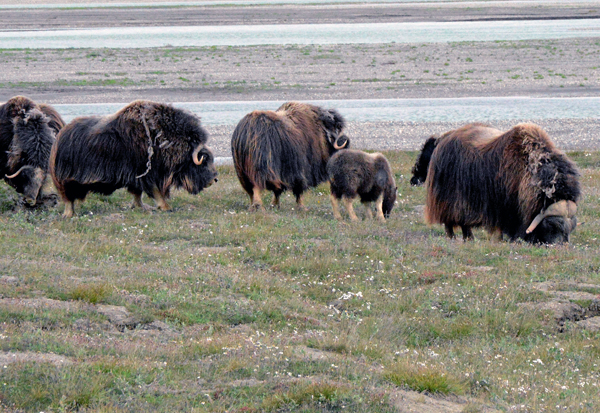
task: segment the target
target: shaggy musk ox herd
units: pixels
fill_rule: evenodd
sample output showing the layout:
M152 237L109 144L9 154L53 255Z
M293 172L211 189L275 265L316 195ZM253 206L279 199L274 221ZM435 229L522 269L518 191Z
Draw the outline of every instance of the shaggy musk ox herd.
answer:
M218 180L213 155L206 145L208 136L196 114L166 104L140 100L131 103L112 115L76 118L66 126L56 109L17 95L0 106L0 171L5 181L17 191L29 205L39 205L44 198L43 189L49 173L65 206L64 217L73 217L75 200L84 200L89 191L109 195L119 188L126 188L133 196L133 207L149 209L142 201L143 193L153 199L161 210L169 210L168 200L173 186L195 195ZM448 236L453 238L455 227L461 227L464 240L473 238L472 227L483 227L495 238L521 239L533 243L566 243L577 224L576 213L581 194L578 168L553 143L541 128L532 124L520 124L504 132L476 122L426 140L412 170L411 184L426 186L425 220L429 224L443 224ZM274 111L254 111L242 118L233 132L231 145L234 167L242 187L249 196L251 210L263 209L262 196L264 191L274 192L272 206L279 207L281 193L289 189L295 196L298 208L303 209L302 195L308 189L329 180L334 219L342 220L338 203L343 203L351 220L358 221L352 205L357 197L364 204L366 217L373 218L369 203L375 203L377 220L386 221L396 202L397 188L389 162L383 155L350 149L350 140L344 133L345 121L337 111L305 103L287 102Z

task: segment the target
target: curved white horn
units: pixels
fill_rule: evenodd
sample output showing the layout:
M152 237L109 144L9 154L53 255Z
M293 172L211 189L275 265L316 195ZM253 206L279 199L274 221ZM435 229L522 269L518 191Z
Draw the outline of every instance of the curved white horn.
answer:
M201 149L203 149L204 145L203 144L199 144L195 149L192 155L192 158L195 164L197 165L201 165L205 158L204 154L200 159L198 159L198 155Z
M570 218L574 217L577 211L577 207L576 203L572 201L563 200L555 203L549 206L546 210L542 210L534 219L526 231L527 234L531 233L539 224L544 218L551 216L562 216L566 218Z
M340 146L341 145L337 145L337 139L334 141L333 146L336 150L338 150L344 148L348 143L349 141L346 137L346 140L344 144Z
M28 167L26 164L25 166L23 166L15 173L11 175L6 175L4 176L8 179L12 179L19 175L22 171L24 169Z

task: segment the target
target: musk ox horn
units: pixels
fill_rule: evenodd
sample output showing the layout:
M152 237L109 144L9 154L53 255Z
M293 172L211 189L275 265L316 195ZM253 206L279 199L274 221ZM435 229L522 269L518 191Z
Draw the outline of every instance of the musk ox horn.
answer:
M337 150L344 149L342 148L346 147L349 141L348 138L347 139L344 135L342 136L337 138L333 143L333 147ZM337 141L341 139L342 138L344 139L344 143L342 145L338 145Z
M577 211L577 205L572 201L563 200L555 203L551 205L545 210L541 211L533 220L531 224L526 231L527 234L531 233L539 224L544 218L551 216L562 216L566 218L570 218L574 217Z
M26 165L24 166L23 166L15 173L11 175L6 175L4 176L8 179L12 179L18 176L23 170L24 169L28 168L28 166Z
M205 155L204 155L199 159L198 160L198 155L200 151L201 150L205 147L204 146L203 144L199 144L195 149L192 155L192 158L195 164L197 165L201 165L205 158Z

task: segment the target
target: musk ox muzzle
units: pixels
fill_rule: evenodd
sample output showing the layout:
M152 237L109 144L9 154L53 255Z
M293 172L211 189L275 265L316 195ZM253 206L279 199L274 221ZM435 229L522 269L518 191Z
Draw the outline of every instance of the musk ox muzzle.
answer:
M22 194L25 200L30 206L34 206L41 197L42 193L41 191L46 181L47 173L43 169L34 167L29 165L26 165L21 167L18 171L13 174L5 176L7 183L14 188L18 193Z

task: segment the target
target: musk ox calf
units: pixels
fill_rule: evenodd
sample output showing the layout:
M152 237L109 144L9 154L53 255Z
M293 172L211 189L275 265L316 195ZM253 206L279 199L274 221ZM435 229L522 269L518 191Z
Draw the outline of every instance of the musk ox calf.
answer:
M273 206L279 206L279 198L282 192L289 189L295 196L299 208L303 209L302 194L307 188L316 186L327 180L327 160L338 150L349 147L349 140L342 132L344 125L344 120L338 112L332 109L325 109L306 103L290 102L284 104L275 111L254 111L244 117L238 124L233 134L231 143L234 163L240 183L251 199L250 209L262 209L261 194L265 189L274 192Z
M15 96L0 106L0 172L7 183L13 187L21 194L29 205L38 205L46 198L42 190L47 180L50 151L56 135L64 125L63 120L53 107L42 104L38 105L32 100L23 96ZM57 196L53 194L50 198L55 202Z
M361 151L348 149L337 153L332 156L327 165L331 189L331 200L334 218L342 220L339 210L339 200L342 200L351 220L356 222L358 218L353 209L352 203L355 198L359 197L365 208L367 219L372 217L368 203L375 202L377 219L384 221L388 217L395 203L397 190L392 172L388 161L382 154L378 153L369 154Z
M64 217L71 217L74 213L74 201L84 199L89 191L107 195L124 186L134 197L133 207L147 208L142 202L142 192L154 199L161 211L171 209L167 203L172 186L181 187L194 195L218 180L211 151L206 147L207 135L201 125L199 118L190 112L164 104L147 101L134 101L114 114L102 117L81 117L75 119L61 130L52 149L50 160L52 178L65 204Z
M471 228L481 226L500 239L504 233L512 240L520 238L533 243L554 243L567 242L576 225L575 215L580 195L579 171L563 152L559 151L541 128L532 124L520 124L505 132L477 124L471 124L445 134L438 139L429 163L426 184L427 192L425 219L430 224L437 223L444 224L448 237L454 237L454 227L461 226L464 240L473 237Z

